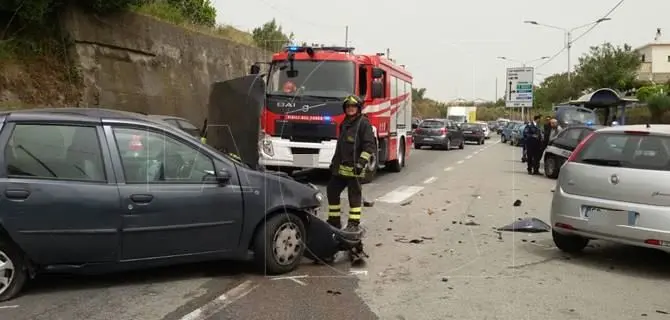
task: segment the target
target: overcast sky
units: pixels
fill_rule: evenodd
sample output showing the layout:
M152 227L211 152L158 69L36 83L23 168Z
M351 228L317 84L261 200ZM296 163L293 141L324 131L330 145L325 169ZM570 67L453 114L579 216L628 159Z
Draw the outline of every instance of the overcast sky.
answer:
M529 62L543 56L553 56L564 47L564 33L559 30L524 24L525 19L568 29L589 23L602 17L621 0L476 0L460 1L416 0L412 1L390 0L379 1L365 0L312 1L306 0L256 0L234 1L212 0L217 9L219 23L232 25L244 30L250 30L275 17L287 32L293 31L299 41L344 45L345 26L349 25L349 41L358 53L375 53L390 49L391 57L405 65L414 75L414 87L425 87L429 97L444 101L460 98L493 100L496 95L496 77L498 81L497 95L501 97L504 93L505 68L518 66L518 63L499 60L498 55ZM610 15L611 21L604 22L574 43L572 51L572 64L593 45L609 42L616 44L628 43L636 47L653 41L657 28L661 28L670 42L670 0L626 0ZM553 60L536 70L536 81L549 74L567 71L567 56L564 52ZM589 28L574 31L575 38Z

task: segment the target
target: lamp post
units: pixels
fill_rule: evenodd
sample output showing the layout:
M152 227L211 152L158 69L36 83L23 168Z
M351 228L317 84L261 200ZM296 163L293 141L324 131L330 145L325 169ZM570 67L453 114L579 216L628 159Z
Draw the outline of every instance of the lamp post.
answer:
M514 59L508 57L502 56L497 56L498 59L507 61L516 62L522 64L523 67L525 67L529 64L535 62L545 60L551 58L548 56L543 56L539 58L533 60L525 61L525 62L520 60Z
M603 22L611 20L611 18L601 18L589 23L571 28L566 28L545 24L537 22L532 20L524 21L524 23L535 25L558 30L563 31L565 36L565 48L567 51L567 77L569 82L571 78L571 48L574 41L572 38L572 33L577 30L587 27L593 26Z

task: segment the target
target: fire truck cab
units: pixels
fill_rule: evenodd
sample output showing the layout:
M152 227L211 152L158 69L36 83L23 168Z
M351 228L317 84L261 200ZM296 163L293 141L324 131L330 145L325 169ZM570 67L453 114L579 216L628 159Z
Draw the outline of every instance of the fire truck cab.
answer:
M345 116L342 107L342 102L347 95L356 94L364 100L363 112L370 120L377 139L378 151L371 159L366 180L371 180L378 170L386 167L398 173L404 166L411 146L412 105L411 101L412 77L410 73L381 54L367 55L353 53L353 48L337 47L319 47L291 46L273 55L266 78L267 84L266 102L262 113L261 124L262 130L260 160L262 165L284 169L328 168L333 157L341 123ZM252 73L259 73L259 66L252 66Z

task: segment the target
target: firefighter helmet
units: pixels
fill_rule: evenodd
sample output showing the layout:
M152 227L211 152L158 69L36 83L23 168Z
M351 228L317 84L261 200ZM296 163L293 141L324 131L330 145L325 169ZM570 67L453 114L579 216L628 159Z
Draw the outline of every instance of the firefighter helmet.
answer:
M343 111L349 105L354 105L358 107L359 111L361 111L363 106L363 102L358 96L354 95L350 95L344 99L343 106Z

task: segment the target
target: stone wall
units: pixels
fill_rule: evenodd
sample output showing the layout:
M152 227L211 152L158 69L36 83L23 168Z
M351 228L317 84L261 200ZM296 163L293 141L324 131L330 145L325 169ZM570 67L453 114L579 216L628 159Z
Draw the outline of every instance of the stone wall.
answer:
M203 33L195 32L145 16L132 13L126 13L102 17L85 14L73 9L61 15L61 25L66 30L74 44L71 49L70 61L79 68L82 79L79 107L100 107L159 114L171 114L181 116L199 125L205 119L210 83L232 78L246 74L251 64L257 61L267 61L270 57L266 52Z

